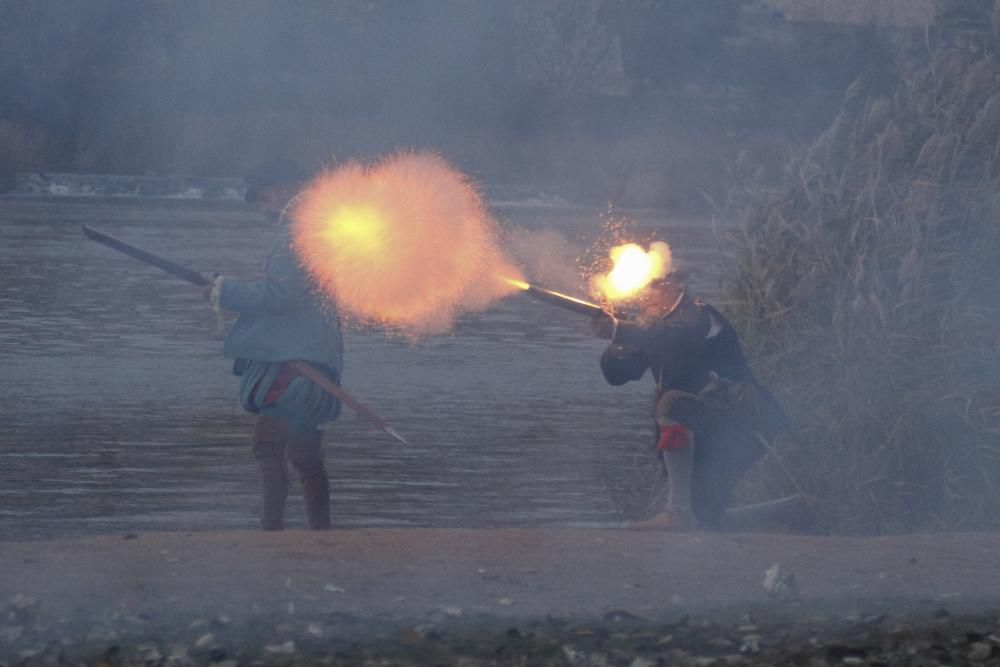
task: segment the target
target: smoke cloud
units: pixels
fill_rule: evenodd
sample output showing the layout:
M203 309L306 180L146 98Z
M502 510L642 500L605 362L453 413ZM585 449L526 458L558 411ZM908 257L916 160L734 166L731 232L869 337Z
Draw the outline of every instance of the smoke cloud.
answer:
M465 176L437 155L425 152L396 154L370 166L353 162L319 175L305 191L293 213L294 248L306 269L323 293L334 299L343 313L363 322L394 328L416 337L447 331L461 312L483 310L513 290L502 278L521 278L521 271L506 258L498 246L496 228L478 191Z
M552 230L529 230L518 228L509 232L506 247L511 255L523 269L529 282L570 293L575 293L581 290L581 270L578 264L581 249L564 235Z

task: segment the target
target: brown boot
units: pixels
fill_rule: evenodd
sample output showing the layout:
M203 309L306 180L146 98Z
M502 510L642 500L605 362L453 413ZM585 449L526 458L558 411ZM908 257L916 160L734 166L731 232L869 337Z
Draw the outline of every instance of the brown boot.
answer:
M267 531L284 529L283 521L288 491L288 479L285 453L287 429L284 423L272 418L260 416L257 420L253 436L253 453L258 465L261 485L262 503L261 528Z
M321 431L316 430L308 432L293 431L288 450L289 459L299 473L308 523L310 528L314 530L330 529L330 506L329 479L324 464L321 439L322 435Z

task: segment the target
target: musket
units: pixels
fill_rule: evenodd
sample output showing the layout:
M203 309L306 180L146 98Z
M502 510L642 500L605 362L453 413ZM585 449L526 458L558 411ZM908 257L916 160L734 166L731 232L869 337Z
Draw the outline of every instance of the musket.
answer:
M156 267L189 283L199 287L205 287L211 284L211 279L199 272L137 247L91 227L82 225L83 232L88 238L136 259ZM404 444L411 444L383 419L356 399L345 390L327 378L316 366L304 361L294 361L290 364L302 375L345 404L365 419L393 438Z
M521 293L538 301L580 314L591 317L606 316L613 315L610 311L598 304L576 297L518 280L505 278L506 282L520 289Z

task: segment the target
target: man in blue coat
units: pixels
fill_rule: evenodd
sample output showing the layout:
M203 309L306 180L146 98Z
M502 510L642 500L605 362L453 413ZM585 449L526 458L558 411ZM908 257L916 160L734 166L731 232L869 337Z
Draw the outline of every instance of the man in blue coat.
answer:
M234 360L234 373L241 377L240 396L242 408L257 416L252 449L260 473L262 496L261 528L265 530L282 530L289 484L287 466L290 461L300 477L309 528L320 529L330 528L329 481L323 458L320 425L338 418L341 407L336 399L296 371L288 362L299 360L310 362L339 384L343 363L342 335L335 305L316 294L293 252L287 213L307 177L291 160L272 160L256 167L246 175L246 201L255 204L263 215L273 223L274 238L262 281L242 281L216 276L207 296L216 308L238 313L238 318L223 345L224 356Z

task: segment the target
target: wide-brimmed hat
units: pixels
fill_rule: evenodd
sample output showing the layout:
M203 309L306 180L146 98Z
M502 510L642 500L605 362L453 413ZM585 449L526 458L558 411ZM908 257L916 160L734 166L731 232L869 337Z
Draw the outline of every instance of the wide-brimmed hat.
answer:
M294 160L281 158L266 161L259 164L249 171L244 178L246 185L245 201L252 202L256 201L262 191L275 186L290 184L299 184L307 180L307 175Z

